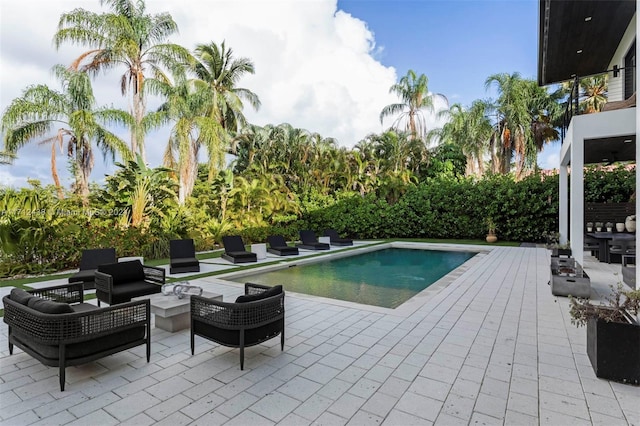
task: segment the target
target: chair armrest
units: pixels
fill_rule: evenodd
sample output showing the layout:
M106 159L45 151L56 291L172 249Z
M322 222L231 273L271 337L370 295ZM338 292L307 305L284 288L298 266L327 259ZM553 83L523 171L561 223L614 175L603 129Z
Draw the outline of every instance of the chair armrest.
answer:
M79 282L79 283L66 284L38 289L34 289L27 291L32 295L40 297L47 300L69 304L76 303L83 303L83 283Z
M109 274L104 273L96 270L95 275L95 281L94 279L96 291L101 291L107 293L111 293L113 288L113 277Z
M161 284L165 284L165 276L166 272L164 268L143 265L144 274L145 276L145 280Z

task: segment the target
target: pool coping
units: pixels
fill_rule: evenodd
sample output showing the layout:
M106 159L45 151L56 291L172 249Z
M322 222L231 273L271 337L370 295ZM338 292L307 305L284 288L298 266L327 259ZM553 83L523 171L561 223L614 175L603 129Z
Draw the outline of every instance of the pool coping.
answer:
M243 285L238 282L229 280L232 276L234 279L271 271L321 262L330 259L338 259L390 248L397 248L430 250L475 252L474 256L395 308L388 308L320 296L288 291L287 293L301 299L321 302L347 308L355 308L372 312L387 314L403 317L409 316L475 265L485 256L493 250L492 246L413 242L401 241L383 243L377 242L361 247L309 257L283 260L279 262L247 270L241 270L217 275L207 279L225 285Z

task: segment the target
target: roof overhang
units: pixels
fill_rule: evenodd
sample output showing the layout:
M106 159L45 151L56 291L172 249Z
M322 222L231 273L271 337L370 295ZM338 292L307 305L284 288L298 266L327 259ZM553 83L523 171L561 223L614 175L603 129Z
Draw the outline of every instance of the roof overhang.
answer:
M599 139L588 139L584 141L584 164L596 164L601 163L608 164L621 161L635 161L636 139L636 135L629 135Z
M540 0L539 21L538 84L542 86L565 81L577 76L582 77L602 73L606 70L636 10L636 0L601 0L579 1L555 0Z

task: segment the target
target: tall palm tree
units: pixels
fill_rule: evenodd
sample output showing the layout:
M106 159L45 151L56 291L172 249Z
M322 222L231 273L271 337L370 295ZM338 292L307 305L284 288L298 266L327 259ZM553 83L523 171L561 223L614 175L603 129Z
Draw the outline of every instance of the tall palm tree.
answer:
M446 99L443 95L430 93L428 89L428 78L423 73L418 77L413 70L409 70L406 75L401 78L399 82L391 86L389 92L395 94L400 98L402 102L388 105L384 107L380 114L380 120L382 124L385 117L399 115L395 121L393 127L400 131L401 122L405 122L403 130L407 131L412 139L424 138L427 132L425 119L423 113L424 110L431 112L434 110L434 98L439 97Z
M96 74L101 71L124 66L125 71L121 78L121 91L124 96L128 92L132 95L131 111L134 121L131 127L131 150L145 158L144 128L141 124L145 115L146 105L144 93L144 83L148 74L157 79L168 81L161 67L166 66L174 69L189 61L190 55L188 50L178 45L166 42L167 38L178 32L178 27L169 13L163 13L152 15L146 14L146 6L144 0L100 0L101 5L108 5L111 10L101 14L90 12L80 8L61 15L53 43L58 48L65 42L86 45L91 48L73 61L72 68Z
M219 147L218 143L222 129L217 121L206 115L209 104L209 94L199 89L180 76L176 76L176 85L161 81L149 79L148 83L154 92L162 93L166 97L166 101L159 110L164 116L165 121L173 124L164 156L164 165L178 172L178 202L182 206L193 190L198 170L198 156L201 147L205 147L209 154L209 170L221 168L223 159L219 154Z
M501 163L501 172L506 173L510 172L511 163L514 153L516 157L516 174L520 175L524 167L526 159L535 148L531 134L531 118L529 106L529 91L525 80L521 78L519 73L508 74L504 73L489 76L485 82L485 87L488 88L495 83L499 94L496 104L496 110L497 114L496 125L497 138L500 142L498 157Z
M2 117L2 130L5 134L4 149L10 153L14 153L24 145L36 139L44 137L44 142L53 141L58 145L66 141L67 156L72 159L72 170L75 176L75 190L87 204L89 191L89 176L94 164L94 159L92 143L96 143L99 149L106 155L114 156L118 152L124 161L129 160L133 158L125 142L102 126L99 122L126 124L131 123L131 116L124 111L112 109L96 109L94 96L89 77L86 73L65 68L61 65L56 65L53 72L61 80L63 92L55 91L44 85L30 86L23 92L22 96L12 101ZM55 136L45 137L54 130Z
M232 48L227 48L224 41L219 46L213 42L206 44L199 44L195 49L195 56L197 60L193 66L193 71L197 77L196 84L204 86L209 90L212 97L209 113L211 117L216 119L225 130L235 132L246 125L247 121L242 112L244 106L243 100L249 103L257 111L261 104L257 95L248 89L236 87L239 80L246 74L254 74L254 64L247 58L234 58Z
M601 111L603 106L607 103L608 87L608 73L595 76L583 78L579 82L580 90L580 102L581 111L588 114Z

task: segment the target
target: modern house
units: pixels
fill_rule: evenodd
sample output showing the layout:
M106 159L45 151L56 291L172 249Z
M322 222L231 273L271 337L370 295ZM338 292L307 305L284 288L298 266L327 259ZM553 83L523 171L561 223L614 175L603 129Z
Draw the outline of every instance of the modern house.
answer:
M638 28L637 11L640 0L577 1L557 0L540 0L539 33L538 85L543 86L572 80L574 86L565 115L560 162L560 205L559 230L561 243L569 241L576 260L583 264L583 236L585 231L584 182L584 165L617 161L636 161L640 156L640 150L636 139L639 123L635 101L639 78L636 66ZM609 73L608 88L608 102L601 113L579 114L577 82L579 78L605 73ZM636 188L640 188L640 181L636 167ZM638 213L638 202L636 197L634 212Z

